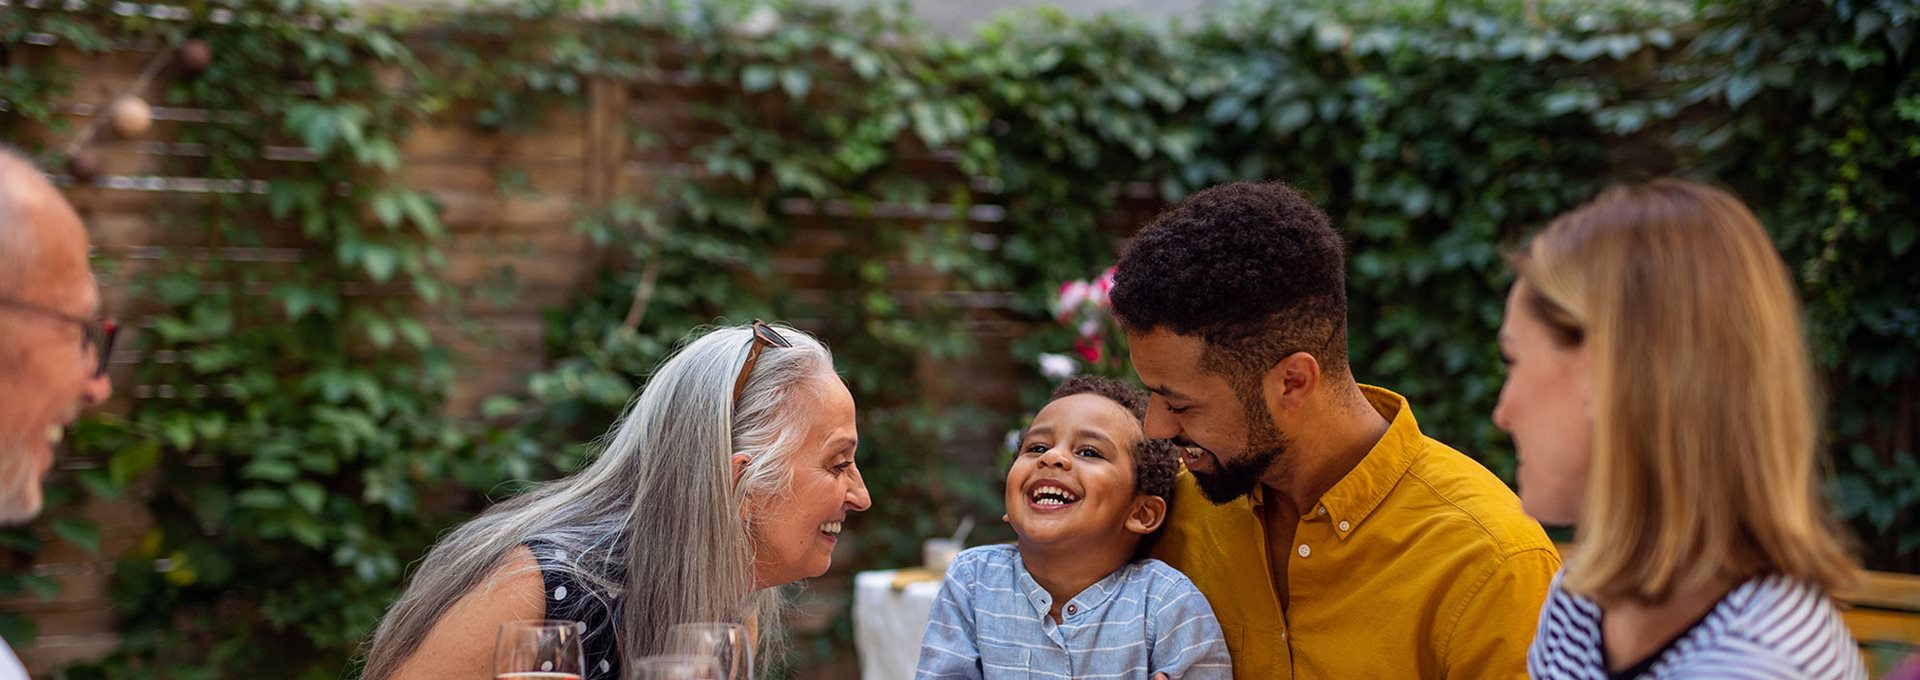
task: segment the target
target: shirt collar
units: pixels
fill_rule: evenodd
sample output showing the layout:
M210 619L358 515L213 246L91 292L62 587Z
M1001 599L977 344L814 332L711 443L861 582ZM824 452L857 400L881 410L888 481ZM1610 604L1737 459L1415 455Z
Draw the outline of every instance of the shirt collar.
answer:
M1122 566L1085 589L1060 608L1066 614L1069 603L1078 610L1074 615L1091 611L1101 606L1120 591L1130 572L1137 567L1131 562ZM1028 601L1042 619L1051 620L1048 616L1052 609L1052 597L1032 576L1024 564L1024 558L1016 550L1013 562L1017 583Z
M1353 469L1322 496L1318 505L1326 511L1325 519L1331 523L1340 537L1345 539L1362 524L1406 474L1414 462L1426 449L1426 441L1405 398L1388 390L1361 384L1360 389L1371 406L1390 422L1388 430Z

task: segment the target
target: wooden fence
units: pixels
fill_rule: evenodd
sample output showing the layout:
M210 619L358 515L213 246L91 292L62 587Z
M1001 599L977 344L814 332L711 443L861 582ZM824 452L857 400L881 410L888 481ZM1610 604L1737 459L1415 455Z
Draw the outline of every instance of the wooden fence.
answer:
M616 196L650 197L660 181L696 173L687 152L714 133L694 117L694 103L708 94L681 82L600 82L591 83L584 108L554 111L542 126L508 133L469 127L416 128L403 145L402 177L407 185L427 192L443 206L451 279L467 285L509 272L520 287L508 305L474 303L465 312L484 331L476 337L440 326L435 335L454 350L460 365L448 409L455 414L471 414L483 397L520 391L528 374L544 369L543 312L566 304L589 279L601 255L573 226L581 207L599 205ZM196 248L191 231L169 228L166 210L173 202L216 191L262 191L261 182L222 183L169 172L204 150L168 141L176 130L215 119L217 111L155 107L156 128L139 140L104 140L94 145L104 159L104 174L84 184L56 171L56 177L92 232L104 274L101 279L106 310L129 309L125 280L161 255L157 247ZM99 658L119 643L108 593L116 558L138 545L150 525L138 485L116 501L90 501L76 513L102 527L99 555L53 539L33 564L0 564L0 568L31 571L57 582L60 592L48 601L29 595L0 600L0 610L27 613L39 628L39 637L17 651L36 674L76 661ZM960 296L980 352L962 366L926 366L926 372L966 377L940 386L943 399L1011 411L1024 369L1013 362L1011 344L1031 330L1029 323L1006 310L1007 294L976 291ZM77 128L88 123L104 103L131 84L153 53L137 50L91 54L55 45L13 54L16 63L66 70L78 76L71 97L54 105ZM847 242L839 226L851 218L843 205L783 205L798 217L796 234L773 259L774 270L800 301L831 297L825 262ZM1914 578L1881 575L1854 597L1864 608L1848 618L1858 631L1876 639L1916 645ZM205 250L200 255L265 262L290 261L309 256L290 234L257 248ZM118 409L138 400L171 398L182 386L132 383L131 356L121 356L115 365ZM898 261L892 268L905 273L901 294L948 294L939 277ZM983 431L956 444L954 453L985 468L997 442ZM1113 217L1117 234L1142 221L1156 206L1148 190ZM973 204L966 215L983 235L992 235L1004 210L992 204ZM898 220L905 226L924 219L924 211L879 205L867 219ZM931 173L959 176L943 155L929 151L911 160ZM289 146L266 151L274 163L312 163L305 149ZM101 460L72 456L60 459L56 475L104 465ZM526 177L525 191L502 191L499 178L510 171ZM634 130L645 130L662 143L643 147L633 144Z
M589 281L602 255L574 226L580 210L619 196L649 197L661 180L695 174L688 151L714 134L694 117L694 102L712 93L682 82L600 82L591 83L583 108L557 110L535 128L506 132L459 126L415 128L403 142L402 180L438 201L451 238L445 245L452 282L468 285L510 274L518 290L506 305L473 300L464 312L479 334L436 325L436 338L453 350L459 363L448 409L458 415L473 414L484 397L522 391L528 374L546 368L543 343L544 311L565 305ZM264 180L217 182L181 173L204 149L170 141L182 129L216 119L219 111L155 106L155 128L137 140L117 140L106 134L88 147L102 155L103 174L86 183L49 168L88 226L97 251L104 308L135 330L144 325L124 284L158 257L190 255L270 263L315 256L300 248L297 234L266 234L260 248L210 248L168 221L169 208L213 192L265 191ZM102 531L99 555L53 539L32 564L0 564L50 578L60 589L50 601L27 595L0 600L0 610L25 613L38 627L38 638L16 650L35 673L107 654L118 642L108 591L117 558L137 546L151 525L143 504L149 490L136 485L114 502L94 500L61 514L96 521ZM1030 329L1007 310L1005 293L943 291L941 278L903 261L890 266L902 274L902 295L960 295L981 351L963 366L928 366L923 370L967 377L944 385L944 399L1011 411L1022 369L1011 358L1011 343ZM127 90L154 52L137 48L96 54L52 44L13 52L13 64L67 71L77 79L67 98L52 104L75 130L85 126L114 96ZM795 234L772 259L783 286L802 301L831 299L826 260L846 244L844 205L783 205L797 217ZM171 398L189 386L133 383L132 352L115 358L116 397L109 408L124 410L138 400ZM982 431L954 448L982 465L988 464L998 440ZM268 168L313 161L304 147L267 148ZM900 220L904 227L925 220L925 211L882 205L867 219ZM100 459L67 454L58 460L55 477L105 465ZM996 205L973 205L967 215L985 234L1002 213ZM930 151L912 162L947 175L959 176L952 163ZM6 140L25 146L57 146L65 140L42 130L28 139ZM509 172L525 179L525 184L503 192L500 179ZM661 142L644 146L632 142L636 129ZM138 93L157 101L157 88ZM150 360L175 361L163 351ZM38 531L52 538L44 519Z

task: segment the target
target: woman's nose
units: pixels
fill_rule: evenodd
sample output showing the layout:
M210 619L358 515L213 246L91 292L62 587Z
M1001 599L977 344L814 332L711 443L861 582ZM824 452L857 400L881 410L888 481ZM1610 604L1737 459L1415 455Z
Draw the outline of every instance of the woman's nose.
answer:
M871 506L871 496L863 480L856 471L852 480L852 486L849 490L847 502L851 509L855 511L867 511Z

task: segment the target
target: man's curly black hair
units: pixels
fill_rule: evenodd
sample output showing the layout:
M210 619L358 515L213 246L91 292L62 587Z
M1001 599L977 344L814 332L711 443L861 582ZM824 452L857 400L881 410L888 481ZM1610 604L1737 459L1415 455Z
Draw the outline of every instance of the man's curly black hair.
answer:
M1197 336L1204 341L1203 368L1225 376L1242 388L1294 351L1312 354L1328 376L1348 376L1344 242L1327 217L1305 194L1283 183L1234 182L1200 191L1163 213L1138 233L1119 261L1110 298L1114 315L1129 332L1144 333L1164 328L1176 334Z
M1171 502L1174 481L1179 469L1179 457L1174 445L1166 440L1148 439L1144 438L1133 450L1135 489L1138 493L1158 497ZM1109 377L1090 375L1081 375L1070 378L1054 389L1050 396L1051 401L1078 394L1095 394L1112 400L1143 421L1147 411L1148 397L1145 391L1128 383Z

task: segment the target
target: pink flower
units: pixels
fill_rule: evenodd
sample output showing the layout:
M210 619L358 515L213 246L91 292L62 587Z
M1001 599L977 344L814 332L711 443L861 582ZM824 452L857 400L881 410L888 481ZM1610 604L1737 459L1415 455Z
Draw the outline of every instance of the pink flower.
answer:
M1079 335L1083 338L1091 341L1095 339L1099 336L1101 328L1101 323L1099 318L1090 315L1083 318L1078 327Z
M1063 354L1044 353L1037 356L1039 369L1042 375L1052 381L1061 381L1078 373L1078 367L1071 356Z
M1090 299L1097 308L1106 309L1110 307L1110 293L1114 285L1116 266L1107 269L1091 283L1092 292L1090 294Z
M1103 354L1101 345L1088 338L1083 337L1075 341L1074 346L1074 350L1089 363L1096 363L1100 361Z
M1092 286L1086 281L1070 280L1062 283L1056 297L1053 307L1054 314L1059 321L1064 322L1086 302L1092 293Z

